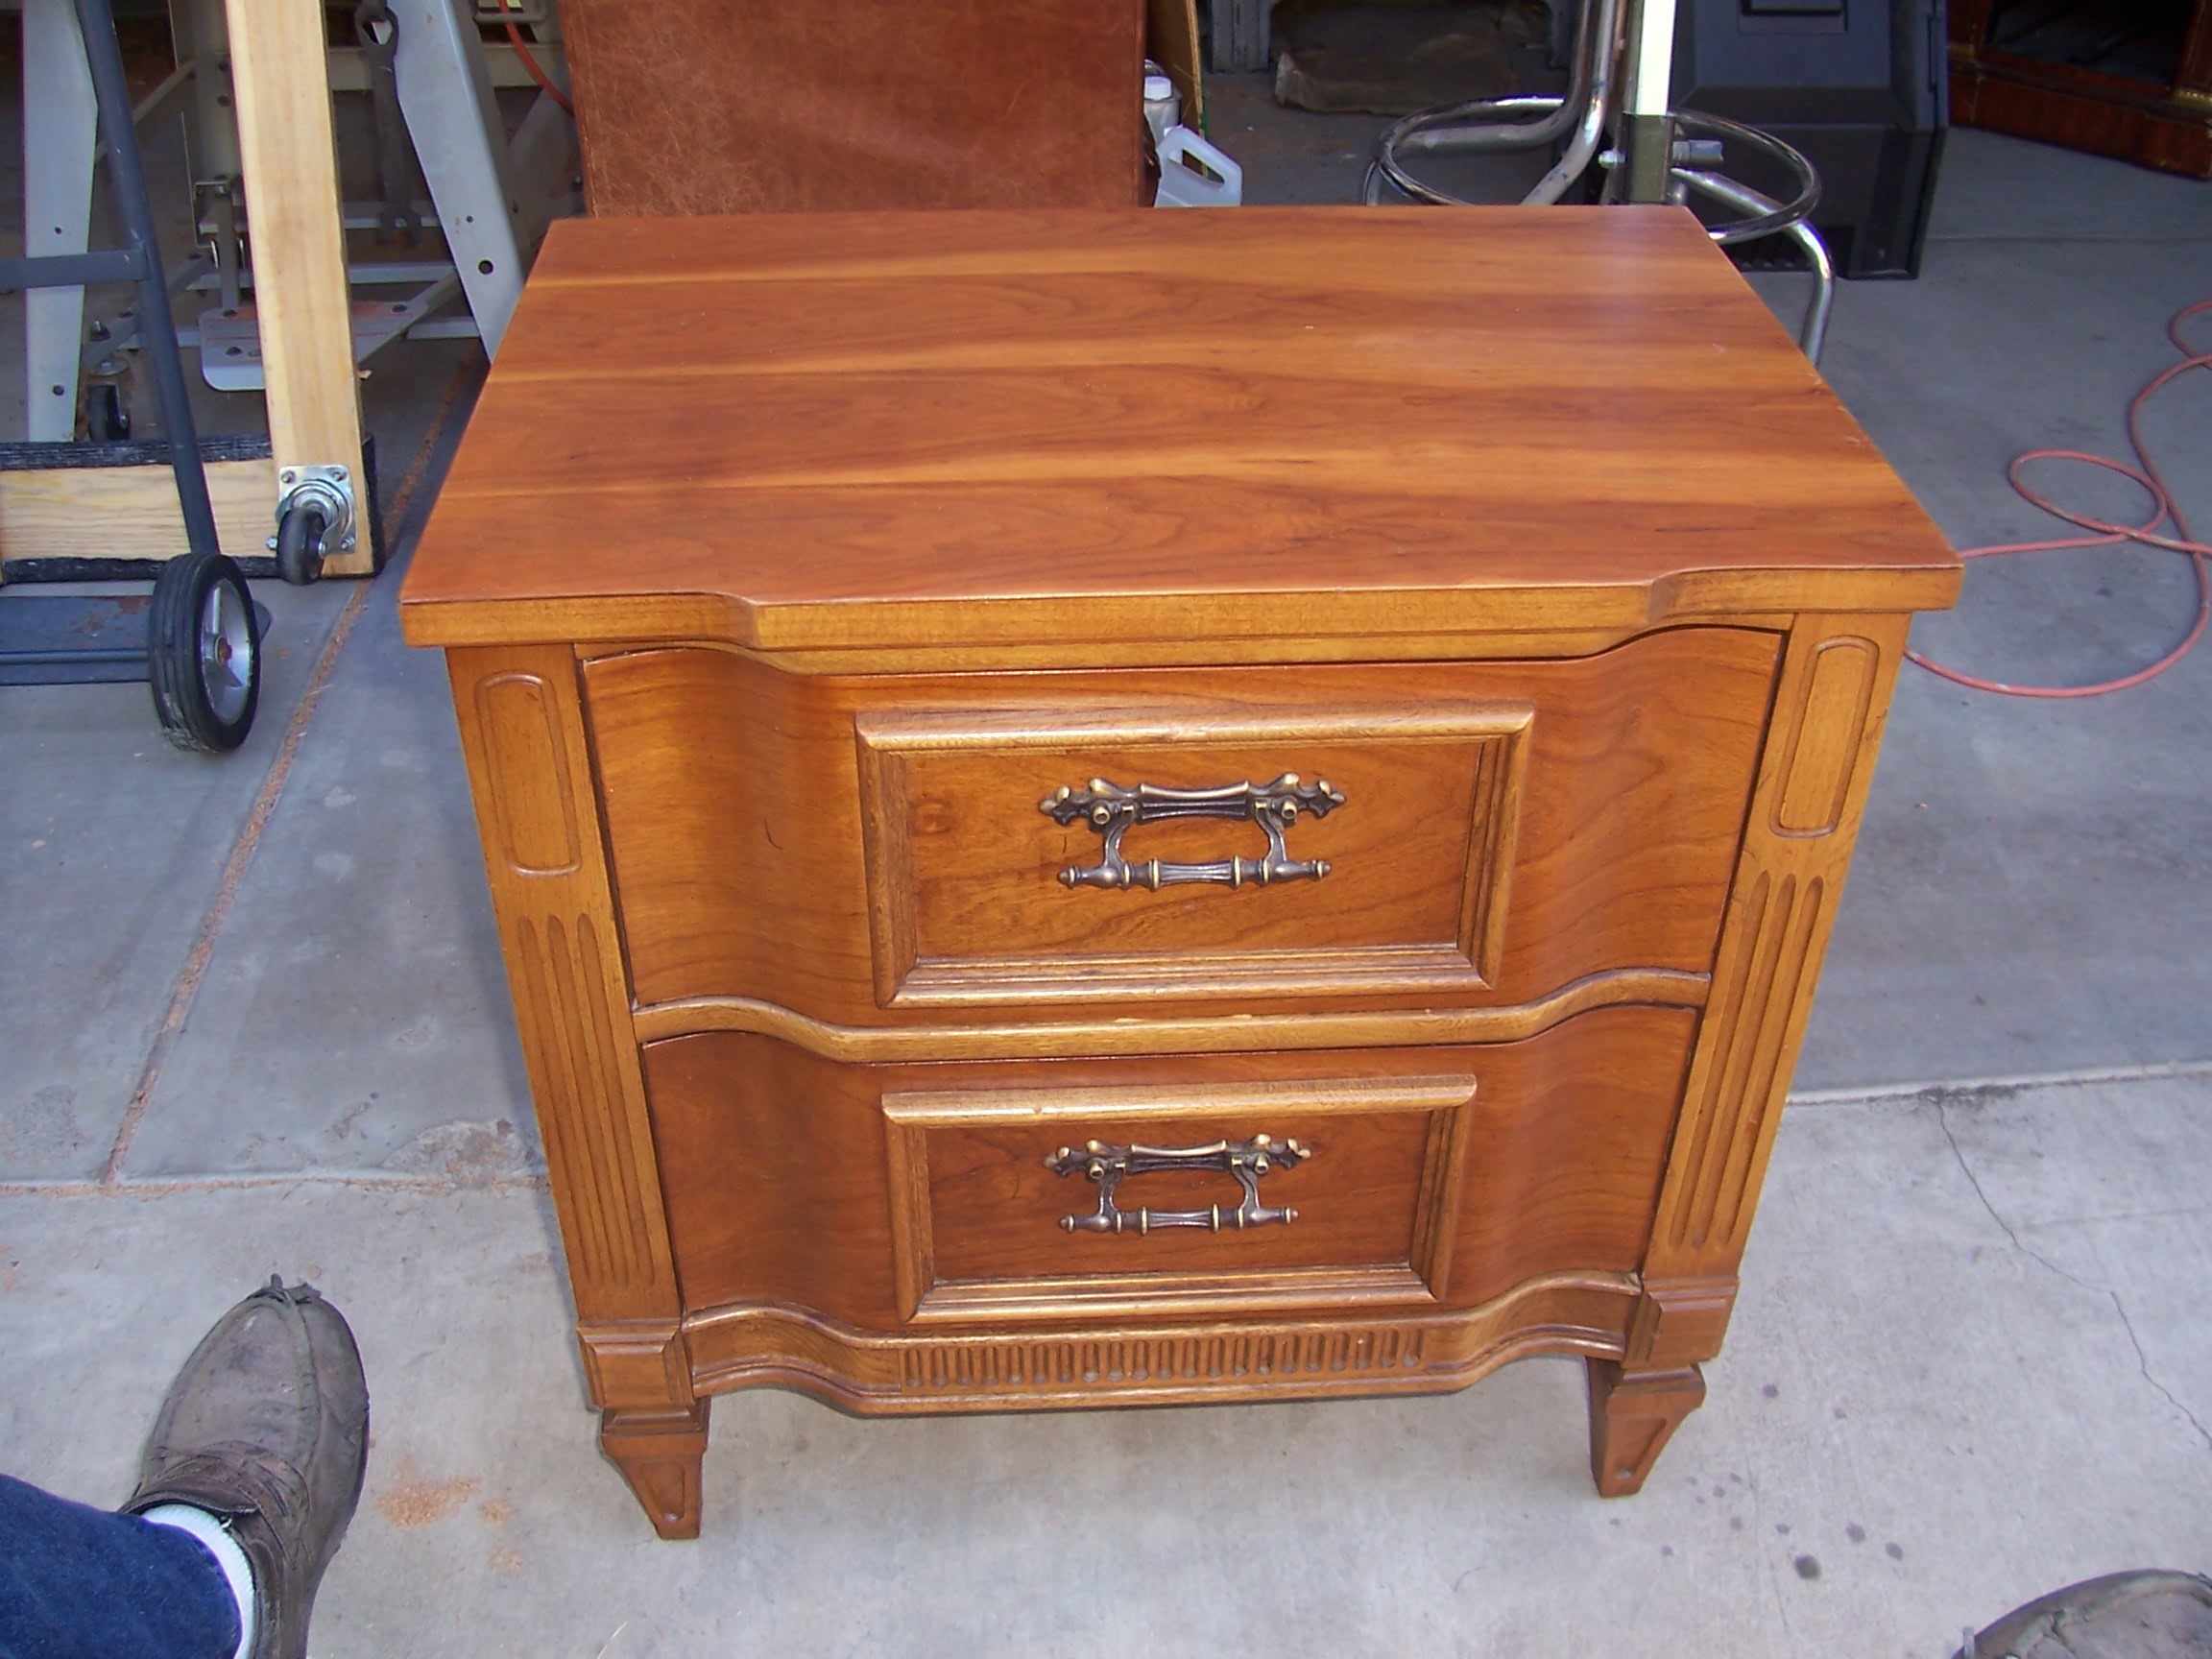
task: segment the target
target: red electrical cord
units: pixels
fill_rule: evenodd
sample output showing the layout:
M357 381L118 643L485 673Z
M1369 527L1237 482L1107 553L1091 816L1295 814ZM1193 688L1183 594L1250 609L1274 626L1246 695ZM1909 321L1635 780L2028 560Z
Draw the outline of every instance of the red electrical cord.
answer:
M2136 542L2189 556L2199 584L2199 602L2194 624L2180 642L2149 666L2122 678L2077 687L2024 686L1980 678L1944 666L1909 648L1903 655L1922 668L1957 684L1984 691L2041 699L2069 699L2101 695L2140 685L2174 666L2195 647L2212 623L2212 544L2196 541L2144 445L2139 428L2140 413L2150 397L2190 369L2212 369L2212 350L2196 351L2181 334L2182 325L2191 317L2212 310L2212 299L2186 306L2170 320L2167 334L2183 357L2144 385L2129 406L2126 427L2141 469L2096 454L2068 449L2036 449L2018 455L2008 469L2008 478L2020 495L2044 512L2096 534L2082 537L1982 546L1960 551L1962 560L2061 549ZM2060 507L2029 488L2020 477L2024 465L2042 460L2065 460L2094 466L2128 477L2148 493L2155 511L2139 526L2115 524ZM2175 532L2171 538L2157 533L2170 518Z
M540 87L551 96L564 110L573 115L574 107L570 99L554 84L528 48L516 22L508 19L504 24L505 31L523 66Z

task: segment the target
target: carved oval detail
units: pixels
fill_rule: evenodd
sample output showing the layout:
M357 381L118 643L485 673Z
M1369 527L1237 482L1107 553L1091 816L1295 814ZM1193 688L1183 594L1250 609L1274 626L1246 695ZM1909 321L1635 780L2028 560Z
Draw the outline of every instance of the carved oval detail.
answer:
M475 695L493 797L498 852L518 875L542 877L565 874L579 867L581 853L572 790L552 689L536 674L507 673L478 681Z
M1816 653L1774 818L1776 832L1796 837L1832 833L1841 822L1876 686L1879 653L1872 640L1853 637L1827 640Z

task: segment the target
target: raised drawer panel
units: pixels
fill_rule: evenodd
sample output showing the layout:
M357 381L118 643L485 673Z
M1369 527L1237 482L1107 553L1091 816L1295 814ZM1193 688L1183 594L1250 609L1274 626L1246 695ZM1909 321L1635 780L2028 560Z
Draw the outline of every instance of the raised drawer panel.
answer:
M1598 658L1538 662L841 679L787 676L728 652L686 648L622 654L587 664L588 698L629 960L641 1004L727 996L773 1002L822 1022L858 1025L1000 1018L1066 1018L1070 1004L1284 1011L1527 1002L1609 970L1708 971L1768 709L1779 637L1753 629L1694 629L1650 636ZM1252 784L1263 795L1271 800L1298 802L1271 879L1257 874L1270 840L1250 807L1238 818L1146 813L1118 845L1125 884L1104 884L1108 840L1080 809L1093 783L1179 794ZM1075 811L1046 810L1066 787Z
M1114 712L1061 705L1008 715L959 709L870 709L857 718L877 994L883 1004L1225 995L1237 993L1483 990L1497 977L1531 705L1513 702L1366 707L1256 714L1237 705Z
M1416 1049L890 1066L839 1064L762 1035L709 1032L648 1045L643 1052L669 1219L687 1310L773 1303L804 1305L861 1328L1365 1307L1410 1309L1478 1306L1541 1275L1632 1272L1642 1259L1695 1020L1687 1010L1626 1006L1584 1014L1525 1043ZM1045 1163L1061 1148L1246 1144L1262 1134L1311 1147L1311 1157L1255 1178L1262 1206L1298 1210L1295 1222L1093 1233L1063 1222L1099 1213L1099 1190L1082 1167L1057 1175ZM1240 1183L1214 1170L1130 1173L1115 1189L1118 1213L1238 1206Z
M1214 1305L1242 1295L1272 1306L1291 1300L1430 1302L1448 1266L1451 1213L1475 1076L1446 1073L1407 1078L1286 1077L1265 1083L898 1092L883 1098L891 1147L893 1231L902 1310L910 1317L974 1318L1113 1301L1156 1306L1177 1296Z

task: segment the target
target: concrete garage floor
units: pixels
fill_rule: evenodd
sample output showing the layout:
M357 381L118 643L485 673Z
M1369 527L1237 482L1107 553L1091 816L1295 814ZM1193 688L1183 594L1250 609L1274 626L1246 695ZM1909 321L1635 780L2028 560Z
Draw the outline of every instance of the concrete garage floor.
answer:
M867 1424L777 1393L718 1402L702 1542L662 1546L595 1453L440 662L398 643L396 569L373 587L259 588L279 621L260 726L239 756L212 762L168 751L138 687L0 691L0 1468L91 1502L119 1502L159 1391L209 1319L273 1268L316 1279L355 1320L377 1412L368 1499L323 1592L318 1655L1063 1652L1945 1654L1961 1631L2057 1584L2130 1566L2212 1564L2212 1329L2203 1317L2212 1131L2212 650L2140 691L2080 705L2014 704L1907 673L1725 1356L1643 1497L1606 1503L1589 1489L1578 1366L1531 1360L1441 1400ZM1825 372L1960 543L2049 533L2002 483L2012 453L2055 443L2123 454L2126 398L2168 360L2167 315L2212 291L2212 187L1964 131L1955 133L1923 278L1841 289ZM1973 668L2081 678L2153 655L2187 620L2189 572L2170 555L2108 553L1975 570L1961 613L1923 624L1920 642ZM1275 111L1258 81L1223 80L1213 126L1260 200L1349 200L1376 122ZM389 482L418 451L467 349L403 347L367 386ZM2212 384L2179 385L2147 425L2183 502L2212 528ZM406 517L419 525L467 394ZM1795 280L1761 279L1793 319Z

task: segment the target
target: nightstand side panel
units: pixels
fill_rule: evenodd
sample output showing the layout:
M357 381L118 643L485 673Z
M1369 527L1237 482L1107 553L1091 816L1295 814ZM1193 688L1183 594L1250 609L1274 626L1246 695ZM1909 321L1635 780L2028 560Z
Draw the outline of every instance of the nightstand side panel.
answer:
M449 649L448 667L515 1010L566 1256L591 1393L600 1406L684 1405L691 1400L689 1369L677 1330L680 1302L637 1053L630 1026L631 994L608 868L573 652L564 646Z

